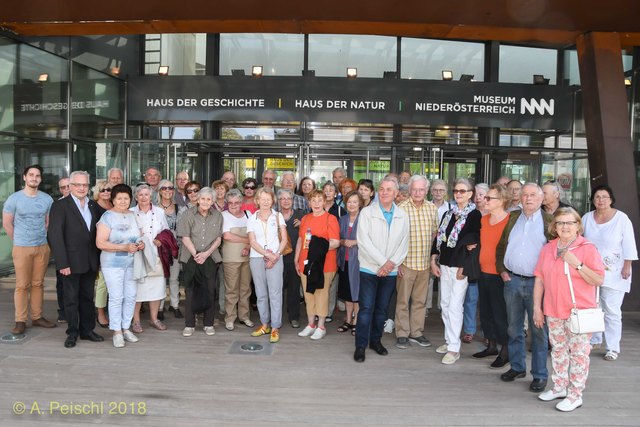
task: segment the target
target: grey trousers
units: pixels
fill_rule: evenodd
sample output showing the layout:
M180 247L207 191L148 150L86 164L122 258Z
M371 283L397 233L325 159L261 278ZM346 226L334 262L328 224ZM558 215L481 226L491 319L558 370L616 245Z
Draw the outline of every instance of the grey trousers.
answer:
M250 260L250 267L254 283L258 309L260 317L261 323L265 325L269 325L273 328L279 329L282 325L282 294L284 265L282 256L271 269L266 269L263 257L252 257Z

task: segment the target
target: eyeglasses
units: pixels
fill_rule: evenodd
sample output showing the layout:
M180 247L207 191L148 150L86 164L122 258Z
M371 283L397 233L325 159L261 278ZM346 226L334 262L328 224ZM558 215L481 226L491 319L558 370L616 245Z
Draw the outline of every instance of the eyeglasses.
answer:
M281 197L277 199L283 201L287 200L290 201L293 199L289 197Z
M576 221L557 221L555 225L561 227L566 225L568 226L572 226L578 224L578 222Z
M253 190L257 187L253 186L244 186L244 189L247 190Z
M171 191L175 189L173 186L162 186L164 187L160 187L160 190L167 191L165 190L169 190Z
M185 192L188 194L196 193L200 190L198 189L187 189Z
M594 200L606 200L612 198L609 196L596 196L595 195Z
M89 184L87 183L71 183L71 185L78 187L89 187Z
M497 197L494 197L486 196L485 195L484 200L488 202L495 199L495 200L499 200L501 198Z
M453 194L465 194L465 193L470 191L472 190L460 189L455 189L451 192L453 192Z
M101 193L106 193L111 192L112 189L110 188L104 188L98 191Z
M60 190L69 189L69 185L65 185L63 186L59 186L59 188Z

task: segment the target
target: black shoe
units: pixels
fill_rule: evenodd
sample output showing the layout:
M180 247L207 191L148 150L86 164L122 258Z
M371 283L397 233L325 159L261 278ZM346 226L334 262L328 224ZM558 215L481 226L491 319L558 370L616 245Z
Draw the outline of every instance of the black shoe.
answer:
M381 343L382 342L374 342L376 343L371 343L369 347L374 350L377 354L384 356L388 355L388 351L387 350Z
M493 356L498 355L499 352L498 352L497 348L493 347L491 348L486 348L482 351L473 354L472 357L478 359L490 356Z
M58 314L57 323L65 323L67 322L65 317L64 312L59 312Z
M359 347L357 347L354 353L354 360L357 362L364 362L365 358L365 348Z
M491 363L490 368L493 369L500 369L502 368L509 363L508 359L503 359L502 356L499 356Z
M75 347L76 343L76 337L70 335L69 334L64 342L64 347L67 348L71 348Z
M180 319L184 318L184 316L179 308L176 308L172 311L174 311L174 315L176 319Z
M157 315L157 319L161 321L164 321L165 319L164 312L163 310L159 310L158 314Z
M94 342L100 342L104 341L104 338L93 331L91 331L87 334L79 337L83 340L88 340Z
M538 393L544 391L547 385L547 381L546 377L545 379L534 378L534 379L531 383L529 389L532 392L534 392Z
M504 373L500 376L501 380L507 382L511 382L515 380L517 378L523 378L527 375L525 371L516 371L512 369L511 369Z

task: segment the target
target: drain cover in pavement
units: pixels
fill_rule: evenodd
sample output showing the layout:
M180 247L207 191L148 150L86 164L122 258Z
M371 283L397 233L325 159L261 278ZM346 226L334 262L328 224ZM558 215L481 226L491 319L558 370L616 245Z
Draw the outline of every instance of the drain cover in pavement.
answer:
M268 356L273 353L274 346L270 343L262 343L254 341L234 341L231 345L227 353L229 354L250 355L259 355Z
M30 337L27 335L23 333L24 334L16 334L9 333L2 335L0 338L0 342L5 343L22 343L27 341Z

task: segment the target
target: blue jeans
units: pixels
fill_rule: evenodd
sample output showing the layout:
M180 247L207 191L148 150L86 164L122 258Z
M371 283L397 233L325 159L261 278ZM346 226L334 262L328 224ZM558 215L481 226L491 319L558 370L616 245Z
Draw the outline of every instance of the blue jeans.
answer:
M511 368L516 371L522 372L526 371L526 353L524 331L524 315L528 315L529 329L532 335L531 345L532 355L532 366L531 373L535 379L546 379L548 375L547 365L548 343L548 331L546 323L543 328L535 327L533 321L533 294L534 278L523 278L512 275L511 280L505 283L504 294L507 310L509 344L508 345Z
M463 333L474 335L477 329L476 320L479 294L478 291L478 282L469 282L464 302Z
M360 272L360 284L358 300L359 302L359 309L356 330L356 348L365 348L370 343L380 342L383 331L384 323L387 318L387 310L391 296L396 286L396 276L381 277L371 274Z

